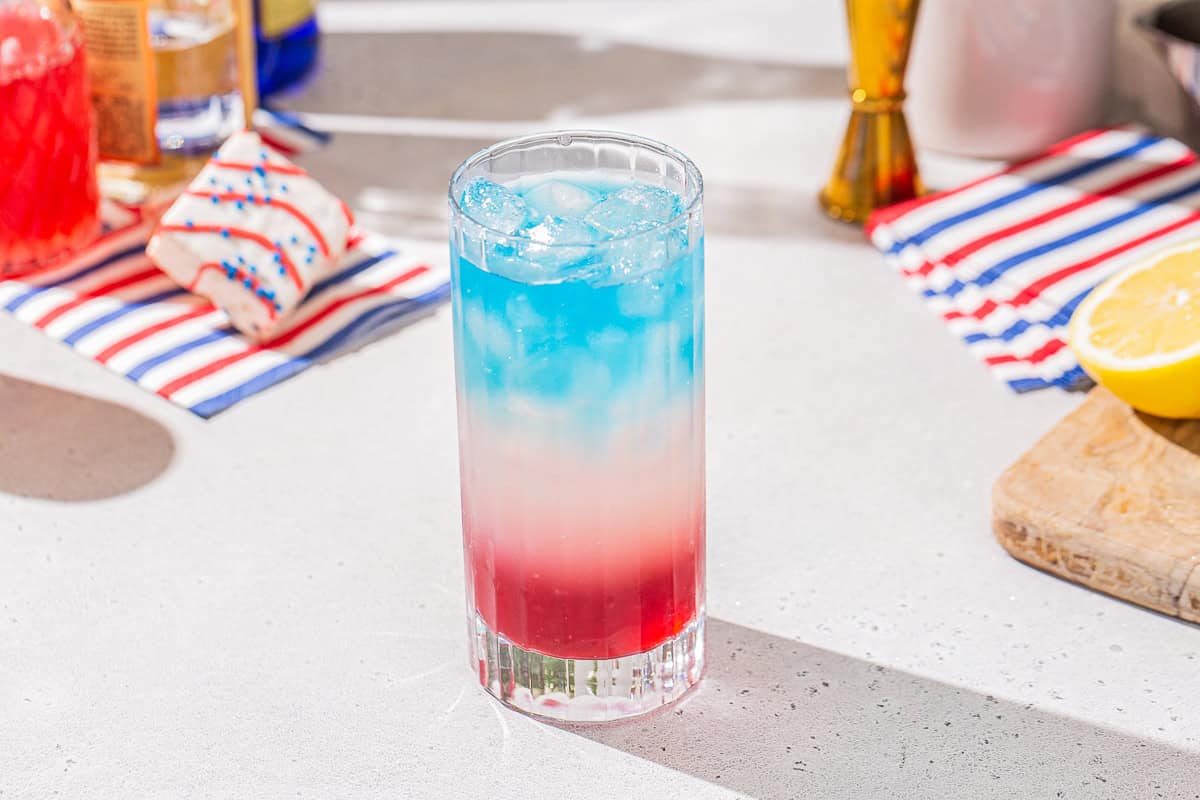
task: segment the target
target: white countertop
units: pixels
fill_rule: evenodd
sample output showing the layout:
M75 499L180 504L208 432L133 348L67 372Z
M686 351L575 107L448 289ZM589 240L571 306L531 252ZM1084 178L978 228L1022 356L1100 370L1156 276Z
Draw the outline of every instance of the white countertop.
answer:
M1052 391L1017 397L988 375L884 265L857 230L823 220L813 198L828 173L844 121L840 3L746 1L687 5L520 2L328 4L327 36L324 76L291 107L320 112L344 133L307 163L376 227L440 241L446 176L466 154L513 131L575 124L628 129L670 142L692 156L707 176L710 671L700 690L666 712L609 727L559 728L502 709L476 686L466 661L449 309L202 422L4 316L0 334L0 798L972 798L1190 798L1200 790L1200 629L1062 582L1013 561L991 538L988 494L995 477L1080 398Z

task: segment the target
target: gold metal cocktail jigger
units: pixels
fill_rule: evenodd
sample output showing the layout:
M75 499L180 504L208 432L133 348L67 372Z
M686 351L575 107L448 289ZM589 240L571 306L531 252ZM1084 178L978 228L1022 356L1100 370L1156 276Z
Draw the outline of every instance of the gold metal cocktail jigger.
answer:
M819 195L819 203L832 218L863 224L872 210L914 197L922 191L911 141L902 109L904 97L903 80L920 0L846 0L851 52L848 79L852 104L851 115L832 176Z

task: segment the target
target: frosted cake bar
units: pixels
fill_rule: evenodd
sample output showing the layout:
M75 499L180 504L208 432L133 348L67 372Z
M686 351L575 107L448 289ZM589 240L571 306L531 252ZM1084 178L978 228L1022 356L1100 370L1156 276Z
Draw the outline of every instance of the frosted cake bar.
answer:
M241 132L228 140L164 215L147 248L150 258L176 282L227 312L233 327L259 341L268 340L302 301L314 283L330 271L344 252L353 219L346 205L298 167L270 148L253 132Z

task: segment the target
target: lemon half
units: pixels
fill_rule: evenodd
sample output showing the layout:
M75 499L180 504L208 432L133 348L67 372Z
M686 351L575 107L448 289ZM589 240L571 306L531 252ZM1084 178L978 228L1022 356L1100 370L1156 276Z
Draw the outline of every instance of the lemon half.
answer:
M1074 312L1069 327L1069 345L1088 375L1134 408L1153 415L1172 418L1200 417L1200 241L1192 241L1160 252L1124 268L1092 291Z

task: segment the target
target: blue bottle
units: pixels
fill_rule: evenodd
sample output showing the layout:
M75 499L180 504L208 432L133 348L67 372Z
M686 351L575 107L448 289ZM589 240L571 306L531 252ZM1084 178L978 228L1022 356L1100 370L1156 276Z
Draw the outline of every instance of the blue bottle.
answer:
M316 18L316 0L255 0L258 83L260 95L265 97L296 84L315 66L319 40L319 31Z

